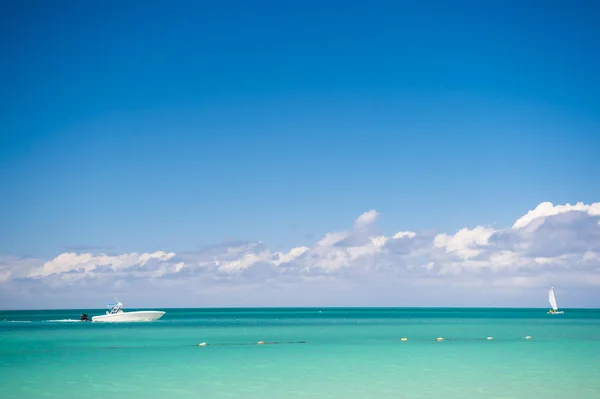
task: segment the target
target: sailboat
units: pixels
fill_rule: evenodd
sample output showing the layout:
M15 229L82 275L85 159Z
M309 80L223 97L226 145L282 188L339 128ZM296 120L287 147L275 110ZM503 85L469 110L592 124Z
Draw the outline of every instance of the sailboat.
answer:
M563 311L558 311L558 308L553 287L551 287L549 291L549 302L552 308L552 309L548 311L548 314L562 314L565 312Z

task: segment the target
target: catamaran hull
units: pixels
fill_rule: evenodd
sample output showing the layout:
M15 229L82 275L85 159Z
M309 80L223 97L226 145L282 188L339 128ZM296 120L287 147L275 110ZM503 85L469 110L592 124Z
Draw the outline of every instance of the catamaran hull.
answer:
M556 312L547 312L547 314L555 315L556 314L564 314L564 311L558 311Z
M92 319L93 322L148 322L157 320L162 317L166 313L163 311L135 311L133 312L124 312L112 314L93 316Z

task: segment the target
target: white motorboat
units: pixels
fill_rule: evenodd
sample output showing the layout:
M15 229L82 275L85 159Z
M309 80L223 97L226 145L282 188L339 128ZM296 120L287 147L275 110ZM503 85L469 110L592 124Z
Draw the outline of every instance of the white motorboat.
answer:
M549 301L552 308L548 313L549 314L564 314L564 312L562 311L558 311L558 307L557 304L553 287L551 287L549 291Z
M148 322L157 320L162 317L165 313L164 311L137 311L127 312L123 311L123 304L115 298L116 303L107 305L110 309L105 315L93 316L92 319L93 322Z

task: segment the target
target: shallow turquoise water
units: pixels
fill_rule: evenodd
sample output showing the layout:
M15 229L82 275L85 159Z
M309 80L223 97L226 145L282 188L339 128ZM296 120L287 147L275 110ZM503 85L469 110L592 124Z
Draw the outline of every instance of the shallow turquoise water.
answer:
M564 315L547 315L545 309L323 309L167 309L164 318L152 323L102 324L63 320L77 320L80 313L99 314L104 311L82 310L46 311L0 311L0 398L7 398L324 398L524 398L600 399L600 310L567 310ZM257 345L258 341L283 343ZM207 347L197 347L202 342L208 343Z

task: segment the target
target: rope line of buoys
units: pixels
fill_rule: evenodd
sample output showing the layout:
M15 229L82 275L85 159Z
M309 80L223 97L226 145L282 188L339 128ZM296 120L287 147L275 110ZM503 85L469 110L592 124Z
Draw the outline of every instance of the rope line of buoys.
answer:
M195 346L205 347L210 345L211 346L238 346L261 345L265 345L288 344L305 344L307 341L257 341L259 342L247 343L211 343L203 342Z
M287 344L303 344L307 341L285 341L287 342L279 341L257 341L259 342L243 343L211 343L203 342L193 346L205 347L208 346L239 346L262 345ZM464 339L450 338L438 337L433 340L439 342L446 341L471 341L484 340L491 341L495 339L491 336L484 338ZM399 340L403 342L408 342L408 337L403 337ZM530 336L523 337L527 340L531 340L533 338ZM431 342L428 340L416 340L423 342Z
M30 349L11 351L2 351L0 354L17 353L53 352L58 350L69 349L80 351L131 349L171 348L180 347L180 345L161 345L157 346L143 345L138 346L115 346L93 347L65 348ZM257 342L235 343L214 343L202 342L198 344L190 345L188 344L184 346L200 347L213 346L240 346L263 345L267 345L306 344L306 341L259 341ZM490 336L485 338L479 338L463 339L438 337L433 340L433 342L454 341L479 341L484 340L491 341L495 339ZM423 342L431 342L431 340L416 339L412 341ZM409 339L407 337L403 337L399 340L406 343ZM531 340L532 336L528 335L523 338L526 340Z
M484 340L491 341L495 339L491 336L484 338L459 339L455 338L451 338L437 337L434 341L441 342L446 340L453 341L469 341ZM404 342L408 341L408 337L404 337L400 338L400 341ZM523 337L527 340L531 340L532 338L530 335ZM419 340L422 341L430 341L428 340Z

